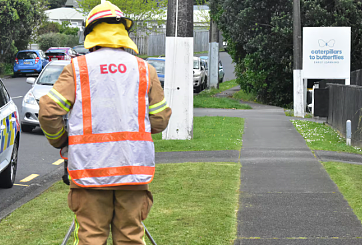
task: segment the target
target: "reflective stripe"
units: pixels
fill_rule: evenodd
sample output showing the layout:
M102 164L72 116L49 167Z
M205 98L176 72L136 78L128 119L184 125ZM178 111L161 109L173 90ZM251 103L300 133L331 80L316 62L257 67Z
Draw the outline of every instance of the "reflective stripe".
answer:
M60 138L65 132L65 130L63 126L62 128L58 133L54 134L50 134L46 132L43 128L41 128L43 131L46 137L46 138L54 140Z
M155 169L154 167L142 166L122 166L120 167L114 167L104 168L92 169L74 170L70 170L69 173L74 180L85 178L109 177L111 176L132 175L137 175L135 174L144 175L151 175L151 177L154 173Z
M79 243L79 238L78 234L79 226L79 221L78 223L77 218L75 214L74 223L75 221L74 236L74 245L78 245Z
M67 99L66 99L58 92L53 88L52 88L47 95L51 98L66 111L69 112L71 105Z
M146 245L145 239L145 235L146 231L145 230L145 225L143 230L144 232L144 233L142 237L142 240L145 245Z
M114 132L112 133L95 134L91 135L74 135L68 136L69 141L69 145L83 144L94 143L103 143L105 142L124 141L128 140L133 141L151 141L152 143L152 138L151 133L147 132Z
M155 114L160 112L164 110L168 107L168 105L165 98L162 101L151 106L149 106L149 114Z
M82 97L82 102L83 124L83 133L86 134L92 134L92 123L91 102L91 97L89 80L88 69L86 60L86 56L85 55L77 58L80 76L81 91Z
M94 14L88 18L88 25L95 20L100 18L106 16L112 15L112 11L110 10L103 10L105 11L101 11Z
M138 104L138 116L139 128L139 132L145 132L145 119L146 103L145 99L147 91L147 85L148 83L147 78L148 80L146 65L145 61L142 59L137 57L138 66L139 70L139 83Z

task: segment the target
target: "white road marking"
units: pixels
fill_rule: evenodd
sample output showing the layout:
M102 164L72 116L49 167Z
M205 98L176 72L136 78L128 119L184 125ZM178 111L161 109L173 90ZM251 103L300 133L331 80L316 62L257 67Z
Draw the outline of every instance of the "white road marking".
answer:
M12 99L22 98L24 96L15 96L17 97L12 97Z

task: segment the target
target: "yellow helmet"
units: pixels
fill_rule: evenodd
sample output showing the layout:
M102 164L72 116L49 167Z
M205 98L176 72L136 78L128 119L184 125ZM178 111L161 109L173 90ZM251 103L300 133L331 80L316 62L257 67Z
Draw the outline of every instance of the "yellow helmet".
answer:
M117 6L107 1L94 7L90 12L86 20L85 24L84 37L85 39L84 44L85 48L91 48L97 46L110 47L114 48L123 47L132 49L138 54L138 49L134 42L130 39L128 34L133 25L133 21L131 19L124 17L123 13Z

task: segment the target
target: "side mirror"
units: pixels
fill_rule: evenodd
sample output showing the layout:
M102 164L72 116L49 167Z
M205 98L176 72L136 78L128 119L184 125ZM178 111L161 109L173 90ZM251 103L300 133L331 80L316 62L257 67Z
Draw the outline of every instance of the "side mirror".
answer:
M30 84L34 84L36 79L32 77L28 77L26 80L26 83Z

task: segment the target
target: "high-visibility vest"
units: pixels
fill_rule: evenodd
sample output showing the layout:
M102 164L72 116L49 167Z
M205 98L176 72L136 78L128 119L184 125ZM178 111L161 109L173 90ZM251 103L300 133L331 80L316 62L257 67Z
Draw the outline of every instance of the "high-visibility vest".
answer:
M72 62L76 88L76 98L69 117L69 136L68 171L73 181L78 185L84 187L101 187L125 185L137 185L150 183L155 175L154 146L151 134L151 127L149 117L149 105L148 94L150 83L148 65L144 60L136 57L120 49L103 48L92 53L74 58Z

